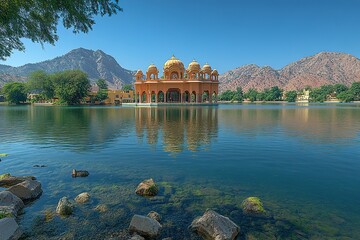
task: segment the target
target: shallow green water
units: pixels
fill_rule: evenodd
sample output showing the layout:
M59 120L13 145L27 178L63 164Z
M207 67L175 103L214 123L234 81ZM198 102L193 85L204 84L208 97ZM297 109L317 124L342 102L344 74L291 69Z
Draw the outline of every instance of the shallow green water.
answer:
M133 214L146 214L153 209L162 215L163 230L161 237L171 236L175 239L199 239L187 229L192 220L210 207L229 217L242 228L238 239L360 239L360 105L343 104L337 105L246 105L221 105L217 107L182 107L136 108L114 107L38 107L25 106L17 107L0 106L0 153L11 154L0 161L0 173L9 172L14 175L35 175L42 184L44 192L41 198L27 206L19 219L28 239L85 239L104 239L127 228ZM68 218L55 217L49 221L45 221L45 212L54 212L59 198L66 196L72 199L83 191L89 191L93 200L88 204L77 206L74 215ZM261 217L243 215L240 203L248 196L259 196L263 201L267 214ZM160 185L160 193L156 198L147 199L135 195L134 190L139 182L151 177ZM91 175L86 178L71 178L72 168L88 170ZM99 203L108 205L109 211L102 213L92 210ZM47 168L32 168L36 164L45 164Z

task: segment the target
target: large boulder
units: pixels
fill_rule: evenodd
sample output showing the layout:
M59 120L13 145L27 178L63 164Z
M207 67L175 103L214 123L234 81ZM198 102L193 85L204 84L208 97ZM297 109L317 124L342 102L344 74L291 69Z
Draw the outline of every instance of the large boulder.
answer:
M240 231L240 227L228 218L221 215L212 210L207 210L202 216L195 219L192 223L190 227L193 231L197 232L203 239L210 240L232 240L236 238Z
M157 221L151 218L144 216L138 215L134 215L130 223L129 230L130 232L134 232L144 237L155 238L160 234L160 231L162 227L160 223Z
M0 219L0 240L16 240L20 238L22 234L22 232L15 220L14 218L2 218L4 219Z
M138 185L135 192L136 192L136 194L143 196L156 196L158 193L158 188L153 179L151 178L152 179L145 180Z
M0 192L0 213L6 214L10 214L13 216L17 216L18 212L22 209L24 208L24 204L22 200L12 193L8 191L4 191Z
M265 213L265 211L262 203L260 199L256 197L249 197L243 201L241 207L242 205L243 212L246 214L260 214Z
M78 203L82 203L80 204L88 202L90 199L90 194L87 192L86 192L79 194L75 199L75 201Z
M9 188L8 191L12 192L15 195L24 201L34 199L40 196L42 192L41 183L37 181L33 180L26 180L16 185Z
M62 216L68 216L72 214L73 210L73 206L71 202L69 201L67 197L64 197L59 200L56 210L56 213Z
M27 180L36 180L36 178L32 176L19 177L13 176L12 176L8 173L0 175L0 187L8 188L12 186L16 185Z

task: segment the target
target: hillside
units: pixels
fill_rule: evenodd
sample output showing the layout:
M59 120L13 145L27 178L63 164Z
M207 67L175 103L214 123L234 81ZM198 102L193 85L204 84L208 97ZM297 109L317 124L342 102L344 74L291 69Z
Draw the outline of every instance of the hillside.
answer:
M274 86L278 86L286 90L297 90L302 89L306 86L317 87L326 84L332 84L341 83L349 86L353 82L360 81L360 59L348 54L328 52L323 52L313 56L304 58L300 60L290 64L279 70L275 70L270 67L259 67L255 65L246 65L227 72L219 76L220 86L220 91L229 90L235 90L239 85L246 91L251 88L254 88L260 90Z
M79 48L80 49L75 49L64 55L53 59L38 63L28 64L18 67L13 67L4 65L0 65L0 86L9 81L25 81L30 73L37 70L43 70L50 73L72 69L79 69L87 73L89 77L93 82L100 78L105 79L111 88L119 88L125 84L132 83L134 80L134 72L126 69L122 68L112 56L106 54L100 50L95 51Z

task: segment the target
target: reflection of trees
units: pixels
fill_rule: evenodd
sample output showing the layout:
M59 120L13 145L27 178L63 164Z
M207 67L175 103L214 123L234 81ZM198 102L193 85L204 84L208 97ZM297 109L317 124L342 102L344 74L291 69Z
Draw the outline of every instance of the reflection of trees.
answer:
M19 142L24 141L35 142L41 144L50 144L55 141L58 145L79 150L85 150L100 146L123 135L127 135L131 131L133 118L133 109L121 109L121 111L117 108L95 108L91 107L87 108L81 107L23 107L18 109L11 109L1 112L4 114L0 119L0 132L12 129L11 141ZM15 126L20 131L13 131ZM0 140L1 138L5 135L0 135Z
M282 107L278 108L267 108L269 109L259 108L223 109L219 110L220 114L219 120L221 124L230 128L235 131L242 132L251 135L263 134L269 132L274 132L278 128L286 129L284 133L315 141L328 142L332 142L344 139L356 137L358 133L353 129L359 129L360 110L348 107L319 107L311 106L302 108L295 107L291 108Z
M156 144L160 134L163 140L164 150L167 152L180 152L187 148L192 151L196 151L200 146L209 145L212 138L217 137L217 109L200 107L199 108L179 107L169 108L136 108L136 126L138 137L142 138L146 132L148 144Z

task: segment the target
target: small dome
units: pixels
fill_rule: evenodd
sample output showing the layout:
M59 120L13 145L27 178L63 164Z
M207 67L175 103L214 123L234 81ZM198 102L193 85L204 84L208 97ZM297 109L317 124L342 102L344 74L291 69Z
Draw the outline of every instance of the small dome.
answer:
M215 69L214 69L211 74L214 75L219 75L217 70Z
M188 66L188 70L191 71L200 71L201 68L199 63L195 60L193 60Z
M211 73L211 67L207 62L202 68L203 71L210 71Z
M143 74L143 72L139 69L139 71L138 69L136 73L135 76L142 76Z
M184 66L184 65L181 60L177 59L174 55L164 64L164 70L168 70L173 69L175 68L183 71L185 69Z
M147 72L157 73L158 72L157 68L154 64L150 64L147 70Z

